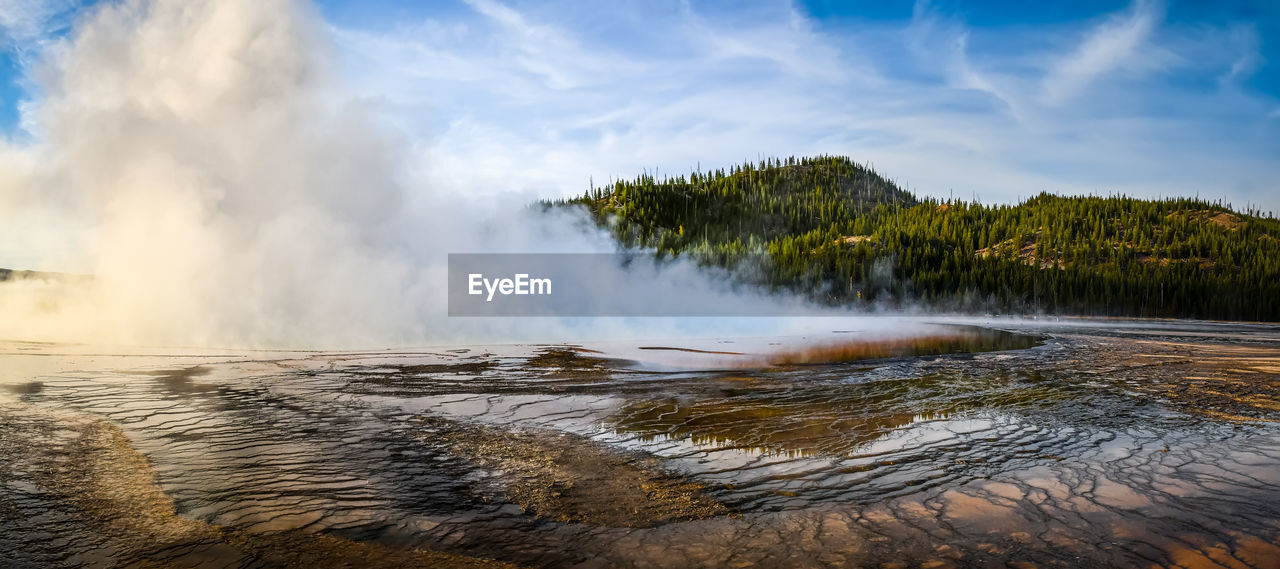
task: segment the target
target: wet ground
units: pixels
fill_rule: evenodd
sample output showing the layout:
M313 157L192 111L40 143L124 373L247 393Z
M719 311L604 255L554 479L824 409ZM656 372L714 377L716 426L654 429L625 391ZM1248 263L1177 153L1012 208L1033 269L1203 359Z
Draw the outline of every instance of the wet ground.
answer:
M893 333L834 329L807 337L329 353L123 349L9 342L0 345L0 567L1117 567L1280 567L1280 328L1274 326L1115 321L993 324L991 328L895 325Z

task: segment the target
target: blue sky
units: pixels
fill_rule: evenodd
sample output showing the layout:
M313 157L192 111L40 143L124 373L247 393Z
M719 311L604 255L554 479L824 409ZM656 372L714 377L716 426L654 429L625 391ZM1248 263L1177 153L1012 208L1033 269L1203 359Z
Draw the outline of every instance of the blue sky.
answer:
M679 173L773 155L848 154L923 194L1011 202L1044 191L1064 193L1125 193L1142 196L1198 195L1280 211L1280 3L1139 1L962 2L691 2L465 1L323 0L316 8L329 29L335 61L348 88L404 133L433 192L551 196L579 194L588 184L648 171ZM0 56L0 130L18 145L40 140L39 126L24 118L23 105L39 105L38 61L92 5L56 0L9 0L0 4L6 49Z

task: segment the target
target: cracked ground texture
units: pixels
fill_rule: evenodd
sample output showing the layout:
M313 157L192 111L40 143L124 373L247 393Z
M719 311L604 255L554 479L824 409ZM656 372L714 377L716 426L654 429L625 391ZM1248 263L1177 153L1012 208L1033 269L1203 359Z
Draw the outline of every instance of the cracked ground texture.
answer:
M334 353L170 350L102 351L87 346L0 343L0 560L4 567L500 567L1280 567L1280 328L1260 325L1076 322L1035 326L1033 342L982 344L981 353L914 345L917 355L861 345L830 347L708 371L651 368L585 346L518 346Z

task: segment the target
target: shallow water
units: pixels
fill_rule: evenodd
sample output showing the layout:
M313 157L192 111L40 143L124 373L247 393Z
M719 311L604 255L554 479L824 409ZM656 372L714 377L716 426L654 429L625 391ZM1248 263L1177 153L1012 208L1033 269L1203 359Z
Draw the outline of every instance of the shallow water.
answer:
M361 560L411 548L457 556L433 566L482 558L541 567L1139 566L1280 567L1280 369L1280 328L1243 325L1073 322L1001 325L1025 335L936 326L928 343L894 341L874 349L866 333L830 333L804 338L559 346L520 346L343 353L154 350L143 352L25 343L0 344L0 484L0 558L8 566L104 567L139 562L170 566L302 566L273 553L316 534L381 547ZM113 487L159 488L146 509L110 493ZM98 423L123 432L122 449L84 441ZM134 452L151 466L110 469ZM166 548L142 546L162 536Z

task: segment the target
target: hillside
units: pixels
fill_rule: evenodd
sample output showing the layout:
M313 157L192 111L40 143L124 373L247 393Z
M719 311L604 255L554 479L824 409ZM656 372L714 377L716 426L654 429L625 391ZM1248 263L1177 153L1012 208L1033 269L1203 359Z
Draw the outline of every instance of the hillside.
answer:
M649 176L590 190L585 196L553 205L581 205L625 247L654 249L659 255L692 255L707 262L744 268L743 277L775 290L803 294L830 304L924 305L942 309L967 311L1259 320L1280 320L1280 221L1251 212L1242 214L1217 203L1181 198L1154 201L1122 197L1066 197L1043 194L1016 205L987 205L958 201L919 200L875 172L842 157L776 160L659 181Z
M744 250L784 236L799 235L868 213L881 204L909 206L917 204L915 197L870 169L841 157L819 157L765 162L659 180L647 174L630 181L619 181L606 188L593 188L579 199L558 202L585 205L599 224L611 226L618 241L628 246L652 247L662 251L680 252L693 247L709 246L727 250Z

